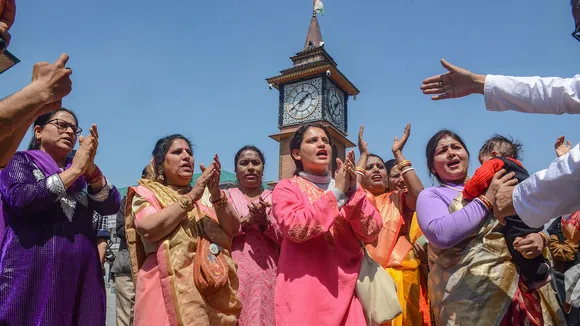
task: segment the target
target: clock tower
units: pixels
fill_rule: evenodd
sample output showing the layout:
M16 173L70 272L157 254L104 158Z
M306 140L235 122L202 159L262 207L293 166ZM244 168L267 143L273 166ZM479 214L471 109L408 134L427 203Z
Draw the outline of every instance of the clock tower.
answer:
M347 148L355 146L348 138L348 102L349 96L356 96L360 91L337 69L337 64L325 49L316 13L314 10L303 49L291 58L294 67L280 71L280 75L266 79L270 86L279 90L279 106L278 127L281 132L269 136L280 143L279 158L279 180L292 177L295 167L290 151L290 140L294 132L302 125L313 122L318 122L328 127L331 137L333 154L331 172L336 170L336 158L344 159Z

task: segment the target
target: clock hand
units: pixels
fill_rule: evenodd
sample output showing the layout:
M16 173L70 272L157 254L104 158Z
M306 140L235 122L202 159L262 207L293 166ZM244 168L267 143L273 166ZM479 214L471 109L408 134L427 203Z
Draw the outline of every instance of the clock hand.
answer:
M298 102L298 103L291 108L290 111L292 111L298 106L302 105L307 97L309 96L307 95L303 96Z

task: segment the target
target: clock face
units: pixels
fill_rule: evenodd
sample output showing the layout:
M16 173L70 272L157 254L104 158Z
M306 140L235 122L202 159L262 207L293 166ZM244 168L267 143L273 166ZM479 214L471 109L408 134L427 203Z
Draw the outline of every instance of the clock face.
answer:
M329 95L328 114L331 120L338 126L343 127L344 123L344 116L345 112L344 107L344 94L334 87L330 89Z
M320 94L319 87L314 83L308 81L304 82L301 82L294 85L289 85L289 91L285 97L285 104L284 104L286 113L294 120L304 120L310 117L316 110L319 106L320 98Z

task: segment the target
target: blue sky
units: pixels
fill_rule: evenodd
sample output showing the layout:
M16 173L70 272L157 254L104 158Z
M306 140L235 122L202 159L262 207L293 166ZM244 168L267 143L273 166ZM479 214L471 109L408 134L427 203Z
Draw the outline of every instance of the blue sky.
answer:
M267 160L266 179L277 179L278 144L266 136L277 132L278 92L268 89L265 79L292 65L289 57L302 49L312 11L312 0L272 1L256 0L200 1L167 1L162 7L160 1L75 1L71 0L21 1L18 5L16 22L11 31L13 39L9 49L23 61L0 77L0 98L9 95L29 83L32 64L39 61L54 61L62 51L70 55L69 65L73 70L73 92L64 101L65 106L76 111L82 127L87 130L91 123L98 123L101 137L97 162L108 178L121 187L135 183L158 138L171 133L183 133L194 141L196 162L209 163L214 152L218 153L226 170L233 171L233 157L238 147L251 143L264 150ZM545 168L555 157L553 144L558 135L567 135L575 144L579 139L576 117L486 112L482 96L434 103L418 89L424 77L443 72L438 60L443 57L453 63L479 73L530 76L571 76L578 72L579 43L570 36L574 26L568 1L522 0L500 1L421 0L381 1L324 0L325 16L319 18L326 49L338 63L338 68L362 91L355 102L349 101L349 137L355 144L358 127L363 122L371 151L389 158L393 136L401 134L406 123L412 123L412 134L404 153L413 163L426 186L433 184L427 175L424 153L426 142L440 128L452 128L464 138L470 150L475 153L485 139L495 132L514 136L524 143L524 164L531 172ZM473 155L471 171L480 165Z

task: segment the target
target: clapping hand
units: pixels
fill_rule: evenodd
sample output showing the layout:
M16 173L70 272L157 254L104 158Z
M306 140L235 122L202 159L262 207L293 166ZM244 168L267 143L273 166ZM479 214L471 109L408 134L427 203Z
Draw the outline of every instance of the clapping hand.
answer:
M75 168L80 175L81 175L93 172L95 168L94 164L94 160L96 153L96 149L98 145L98 133L96 139L94 135L96 132L96 125L91 126L91 134L85 138L84 136L79 136L79 148L76 152L71 164L71 168ZM90 167L93 170L89 170Z
M208 180L207 186L210 192L212 200L218 200L221 196L221 191L219 187L221 172L221 164L219 158L216 153L213 158L213 161L207 169L209 169L214 170ZM202 173L206 170L206 168L202 163L200 166Z
M248 224L252 224L263 225L268 222L267 208L272 206L268 203L267 203L260 197L258 201L249 203L248 206L249 211Z
M565 137L563 136L559 136L555 143L555 150L558 157L560 157L566 154L570 151L571 147L571 144L569 140L565 141Z
M201 163L200 166L202 172L201 176L197 179L195 184L189 194L194 202L196 202L201 199L206 188L212 179L214 179L217 175L219 181L219 173L215 170L215 166L213 164L206 168Z
M93 124L90 129L90 135L86 138L89 139L90 137L92 144L92 148L90 154L89 161L87 167L86 174L90 174L96 169L95 158L97 153L99 136L98 135L97 125ZM82 144L83 140L83 136L81 136L79 140Z
M358 140L359 154L362 155L369 154L368 145L366 141L365 141L363 137L364 129L364 125L361 124L360 127L358 134Z
M400 139L396 136L395 135L394 140L392 148L392 152L394 153L398 152L402 152L403 149L410 135L411 129L411 124L407 124L404 130L404 132Z
M335 186L345 194L353 187L356 186L356 182L357 182L354 163L354 151L350 150L344 162L338 158L337 159L337 164L338 168L335 174Z

